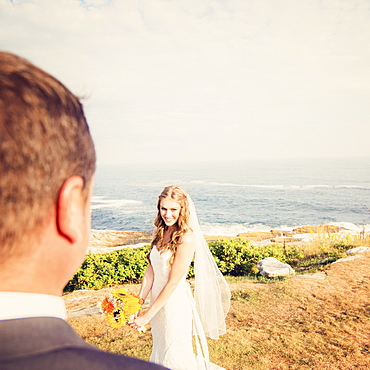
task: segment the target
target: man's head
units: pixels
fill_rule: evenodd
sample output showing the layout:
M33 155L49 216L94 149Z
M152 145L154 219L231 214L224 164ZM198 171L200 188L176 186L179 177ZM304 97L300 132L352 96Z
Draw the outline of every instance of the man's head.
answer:
M83 179L83 190L87 199L90 186L95 169L95 150L82 107L78 99L64 86L54 78L25 60L11 54L0 52L0 259L22 252L16 249L27 241L36 240L40 232L58 201L61 190L67 179L76 176Z

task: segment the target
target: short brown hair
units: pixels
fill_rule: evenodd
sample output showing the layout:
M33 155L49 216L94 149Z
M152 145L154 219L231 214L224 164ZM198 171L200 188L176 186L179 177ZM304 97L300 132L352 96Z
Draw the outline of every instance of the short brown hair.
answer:
M42 224L56 202L61 188L68 178L75 175L82 177L87 189L95 170L96 159L94 146L84 114L82 106L78 99L59 81L27 61L9 53L0 52L0 248L4 250L21 241L27 236L34 235Z

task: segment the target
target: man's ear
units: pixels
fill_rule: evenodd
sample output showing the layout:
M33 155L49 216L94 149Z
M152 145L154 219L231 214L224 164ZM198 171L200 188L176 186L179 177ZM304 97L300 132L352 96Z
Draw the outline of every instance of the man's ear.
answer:
M78 241L82 234L81 228L85 215L85 197L83 193L84 183L83 179L78 176L74 176L67 179L63 185L60 191L57 204L57 225L59 233L71 243L74 243Z

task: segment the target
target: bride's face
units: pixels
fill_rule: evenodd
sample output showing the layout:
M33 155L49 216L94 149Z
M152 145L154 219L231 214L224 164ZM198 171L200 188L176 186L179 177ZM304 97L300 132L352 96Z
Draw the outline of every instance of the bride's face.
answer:
M181 208L181 206L176 202L170 199L162 199L160 205L160 214L162 218L166 225L167 226L173 226L178 220Z

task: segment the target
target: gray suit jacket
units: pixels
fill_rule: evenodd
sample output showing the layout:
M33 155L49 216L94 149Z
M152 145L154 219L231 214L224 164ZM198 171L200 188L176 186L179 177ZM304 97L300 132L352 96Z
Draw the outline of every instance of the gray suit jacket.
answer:
M75 332L69 324L63 320L55 318L28 318L26 319L20 319L0 321L0 369L3 370L58 370L65 369L72 370L76 369L81 370L99 370L103 369L112 370L118 369L123 370L131 370L135 369L142 370L165 370L164 367L140 360L132 358L108 353L100 350L95 347L88 344L80 337Z

